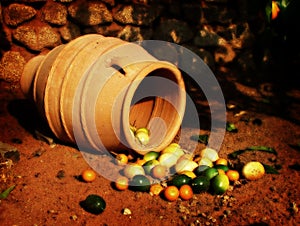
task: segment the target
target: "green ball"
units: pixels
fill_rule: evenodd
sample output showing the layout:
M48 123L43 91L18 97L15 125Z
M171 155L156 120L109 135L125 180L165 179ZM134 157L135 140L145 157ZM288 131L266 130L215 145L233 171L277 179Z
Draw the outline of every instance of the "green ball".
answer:
M85 200L80 203L80 204L86 211L94 214L98 214L102 213L105 209L106 207L106 203L104 199L98 195L94 194L90 194L92 195L88 195Z

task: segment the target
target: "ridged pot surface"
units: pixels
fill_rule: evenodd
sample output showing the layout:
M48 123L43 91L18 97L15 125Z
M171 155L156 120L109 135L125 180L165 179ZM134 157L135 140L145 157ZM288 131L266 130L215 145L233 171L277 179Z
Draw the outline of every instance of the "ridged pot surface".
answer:
M26 96L32 96L42 117L48 122L49 126L56 137L64 141L72 143L89 150L97 150L101 152L105 149L109 151L117 151L128 147L143 155L150 150L159 151L166 147L174 138L180 128L181 122L185 109L186 97L183 79L180 72L176 66L168 62L158 60L137 44L126 42L120 39L93 34L82 36L64 45L59 46L50 51L47 55L34 57L26 65L21 80L21 87ZM142 145L131 135L130 126L145 127L150 130L150 142L146 145Z

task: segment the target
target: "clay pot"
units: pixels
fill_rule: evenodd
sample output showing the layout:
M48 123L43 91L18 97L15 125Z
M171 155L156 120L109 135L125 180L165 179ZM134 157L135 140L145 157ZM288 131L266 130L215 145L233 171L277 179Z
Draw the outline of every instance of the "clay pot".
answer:
M120 39L93 34L88 34L80 37L64 45L58 46L45 55L40 55L33 58L26 64L21 80L21 87L24 93L33 99L41 116L46 120L55 136L60 140L76 144L81 148L103 152L104 149L116 151L125 148L129 148L143 154L151 150L160 151L172 142L179 130L185 109L186 97L183 79L178 68L169 62L159 61L137 44L126 42ZM142 146L131 133L130 126L145 127L150 130L150 143Z

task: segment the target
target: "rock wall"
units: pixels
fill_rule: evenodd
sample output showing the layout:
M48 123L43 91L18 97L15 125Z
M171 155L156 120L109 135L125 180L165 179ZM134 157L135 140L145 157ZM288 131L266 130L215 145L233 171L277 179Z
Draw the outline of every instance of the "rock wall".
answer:
M0 32L0 79L10 84L18 85L21 73L25 64L31 57L48 51L56 46L69 41L81 35L92 33L97 33L106 36L113 36L129 41L133 41L153 39L169 41L188 47L197 54L213 69L220 66L237 62L240 67L250 67L254 65L253 52L256 37L264 25L264 16L259 16L263 7L250 11L249 6L253 1L245 0L241 1L235 0L103 0L22 0L16 1L2 0L0 4L0 24L2 28Z

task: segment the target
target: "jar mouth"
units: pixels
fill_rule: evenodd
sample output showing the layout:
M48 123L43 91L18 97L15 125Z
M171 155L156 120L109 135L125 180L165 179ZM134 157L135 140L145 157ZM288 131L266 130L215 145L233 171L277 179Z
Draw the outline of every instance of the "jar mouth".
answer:
M150 67L144 69L128 88L125 99L125 102L130 102L130 105L124 105L123 110L123 127L125 138L129 146L139 154L144 154L151 150L159 152L173 141L180 128L185 109L186 99L186 94L183 80L180 71L173 65L167 62L160 62L159 66L156 61L156 68ZM145 144L141 144L133 135L131 131L130 131L132 127L137 128L147 128L149 131L149 143Z

